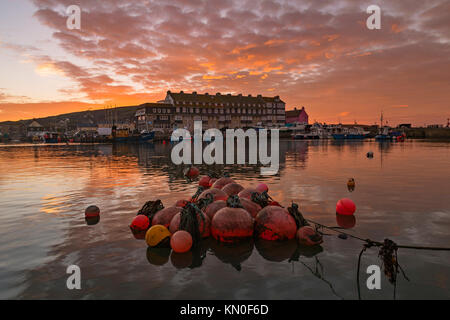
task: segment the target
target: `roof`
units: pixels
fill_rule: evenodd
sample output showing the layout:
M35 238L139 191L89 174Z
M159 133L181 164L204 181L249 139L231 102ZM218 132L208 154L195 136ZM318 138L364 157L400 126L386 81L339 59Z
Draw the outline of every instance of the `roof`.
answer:
M82 128L80 127L85 128L95 128L99 127L95 124L89 123L81 123L83 124L78 124L77 127Z
M306 112L304 108L303 106L302 109L287 110L285 113L286 117L297 117L304 112L305 114Z
M34 120L27 126L30 128L42 128L43 126L35 120Z
M265 99L277 99L277 97L269 98L271 97L263 97L260 95L256 96L248 95L246 96L241 94L237 95L216 93L214 95L206 93L204 94L198 94L197 92L189 93L184 93L182 90L178 93L174 93L168 90L167 94L171 96L175 104L183 104L183 102L190 104L190 102L197 102L202 104L205 103L205 106L215 106L215 104L239 104L242 106L246 105L250 107L254 105L261 106L267 102L270 102Z

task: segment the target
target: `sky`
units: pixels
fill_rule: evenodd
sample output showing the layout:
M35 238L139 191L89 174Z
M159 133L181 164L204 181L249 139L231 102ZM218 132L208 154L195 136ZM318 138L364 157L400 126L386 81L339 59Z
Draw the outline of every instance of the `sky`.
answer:
M450 1L441 0L367 1L345 0L159 0L96 0L0 0L0 121L26 119L111 106L125 106L157 101L164 98L167 90L185 92L278 95L287 103L287 109L305 106L311 121L373 124L379 121L381 111L389 124L410 123L414 125L446 124L450 114ZM81 29L67 29L67 7L77 4L81 9ZM371 14L365 11L371 4L381 7L381 29L367 29L366 21Z

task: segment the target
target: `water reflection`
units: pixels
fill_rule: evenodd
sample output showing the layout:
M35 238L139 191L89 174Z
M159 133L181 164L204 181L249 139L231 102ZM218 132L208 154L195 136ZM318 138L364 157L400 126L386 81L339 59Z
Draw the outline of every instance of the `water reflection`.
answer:
M204 247L185 256L174 255L170 250L148 250L144 241L137 241L128 226L145 201L161 199L166 206L171 205L178 199L186 199L196 192L196 181L188 183L183 175L183 167L173 165L170 159L171 144L140 145L95 145L0 147L0 260L1 298L172 298L189 297L193 298L288 299L338 299L324 279L330 283L338 294L347 299L357 299L355 280L357 257L362 244L349 238L344 241L336 237L325 237L322 246L314 249L299 247L294 243L277 244L251 241L234 248L220 245L212 239L205 241ZM268 183L270 195L284 205L299 203L306 218L329 225L337 225L356 235L377 240L390 238L398 243L440 246L450 242L450 200L447 194L450 187L449 143L410 142L398 143L311 141L282 141L280 147L280 170L277 176L261 176L258 166L214 166L218 170L226 170L246 188L262 182ZM399 257L412 282L398 282L397 298L450 298L450 258L446 252L418 252L399 250ZM78 264L86 281L81 292L68 292L65 286L67 265ZM356 217L336 217L335 210L337 199L350 197L357 205ZM364 297L371 299L392 299L392 289L383 277L382 290L375 292L362 288ZM102 212L101 222L87 226L83 210L92 203L98 205ZM361 268L379 263L376 250L365 253ZM359 186L350 193L346 184L349 177L354 177ZM316 258L327 272L319 278L316 271ZM374 150L374 159L367 159L366 152ZM211 167L199 166L202 173Z

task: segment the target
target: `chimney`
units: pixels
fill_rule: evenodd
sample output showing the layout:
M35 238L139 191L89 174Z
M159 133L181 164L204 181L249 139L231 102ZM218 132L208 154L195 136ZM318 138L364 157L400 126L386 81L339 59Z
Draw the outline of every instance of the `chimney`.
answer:
M242 94L238 94L238 97L242 97Z
M180 94L184 94L184 91L180 91Z
M259 94L258 93L257 98L261 99L263 97L261 96L263 95Z
M216 96L220 96L221 94L219 91L217 94L216 92Z
M248 97L252 97L251 93L250 95L249 93Z
M197 95L197 92L195 91L191 93L194 95Z
M205 96L209 96L209 93L205 93Z

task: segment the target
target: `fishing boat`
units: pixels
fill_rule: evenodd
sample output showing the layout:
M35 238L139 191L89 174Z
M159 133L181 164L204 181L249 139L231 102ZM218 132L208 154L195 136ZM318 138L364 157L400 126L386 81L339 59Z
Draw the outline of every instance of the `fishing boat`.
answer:
M391 129L389 126L385 125L383 125L383 113L381 113L380 122L380 128L378 133L375 137L375 140L378 141L391 141L395 138L394 137L391 133Z

